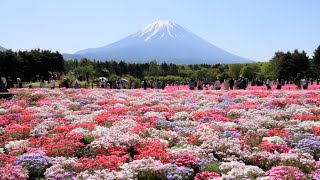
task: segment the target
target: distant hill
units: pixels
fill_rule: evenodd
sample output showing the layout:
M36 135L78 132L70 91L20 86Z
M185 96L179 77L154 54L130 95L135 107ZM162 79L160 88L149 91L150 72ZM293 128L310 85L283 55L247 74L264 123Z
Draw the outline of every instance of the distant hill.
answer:
M83 56L76 54L71 54L65 53L64 55L63 53L63 58L67 60L72 59L80 59L85 58Z
M159 62L167 61L167 63L184 64L216 64L220 63L224 64L241 63L249 63L254 61L237 56L215 46L201 38L174 22L165 20L157 21L147 26L143 29L121 40L105 46L97 48L90 48L76 52L73 56L69 55L65 55L64 57L85 57L90 59L103 60L124 60L128 62L134 62L138 63L149 62L155 59Z
M0 50L1 52L7 50L1 46L0 45Z

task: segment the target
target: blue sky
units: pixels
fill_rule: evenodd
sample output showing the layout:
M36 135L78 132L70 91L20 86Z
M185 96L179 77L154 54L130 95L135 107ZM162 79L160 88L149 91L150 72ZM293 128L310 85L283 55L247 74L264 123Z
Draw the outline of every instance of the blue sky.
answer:
M163 0L159 1L143 0L0 0L0 14L1 18L0 35L0 46L17 50L27 50L35 48L57 50L63 53L72 53L86 48L103 46L121 39L135 32L156 20L165 19L172 20L215 45L237 55L257 61L266 61L272 58L273 54L278 50L285 51L297 49L306 51L310 57L320 44L320 1L316 0L197 0Z

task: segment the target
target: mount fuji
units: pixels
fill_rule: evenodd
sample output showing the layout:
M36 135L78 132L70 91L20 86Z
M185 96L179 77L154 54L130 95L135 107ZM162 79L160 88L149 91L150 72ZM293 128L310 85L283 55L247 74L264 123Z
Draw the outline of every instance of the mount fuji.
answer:
M6 49L0 46L0 52L7 50Z
M149 62L152 60L156 60L160 62L166 61L167 63L184 64L216 64L249 63L253 61L237 56L215 46L194 34L190 31L177 24L176 22L165 20L161 20L152 23L141 30L121 40L105 46L97 48L91 48L79 51L74 54L65 54L66 58L78 57L76 58L82 57L99 60L123 60L129 62L133 62L140 63Z

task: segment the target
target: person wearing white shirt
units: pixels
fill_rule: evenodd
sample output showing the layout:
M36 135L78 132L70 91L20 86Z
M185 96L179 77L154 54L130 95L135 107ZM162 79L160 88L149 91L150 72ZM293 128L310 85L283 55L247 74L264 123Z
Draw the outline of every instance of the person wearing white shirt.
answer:
M219 79L216 79L216 80L213 86L214 90L220 90L221 88L221 83Z

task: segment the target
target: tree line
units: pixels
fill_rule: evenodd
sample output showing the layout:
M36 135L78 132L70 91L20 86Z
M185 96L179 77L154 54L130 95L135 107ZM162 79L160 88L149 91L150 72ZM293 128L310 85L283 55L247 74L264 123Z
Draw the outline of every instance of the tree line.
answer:
M16 78L20 78L24 81L29 82L34 81L38 81L42 77L47 78L50 72L64 72L64 60L62 55L58 52L53 52L46 50L35 49L30 51L21 51L15 52L11 50L7 50L0 53L0 77L11 77L14 81Z
M187 81L191 78L200 79L211 81L215 79L222 79L228 77L237 78L241 76L251 79L265 79L268 77L272 79L276 79L280 78L288 81L294 79L297 73L307 76L311 78L318 79L320 75L320 45L314 52L313 57L308 57L305 51L294 50L293 52L276 52L273 57L269 62L260 62L244 64L218 64L214 65L202 64L182 65L163 62L159 64L155 59L148 63L130 63L123 61L105 61L105 62L86 59L64 60L60 53L37 49L29 51L21 51L15 52L8 50L4 52L0 52L0 68L1 76L11 76L12 78L21 77L23 81L36 81L41 77L48 78L48 72L62 72L67 76L77 78L80 80L91 80L100 77L105 77L113 79L122 77L139 80L154 78L169 81Z

